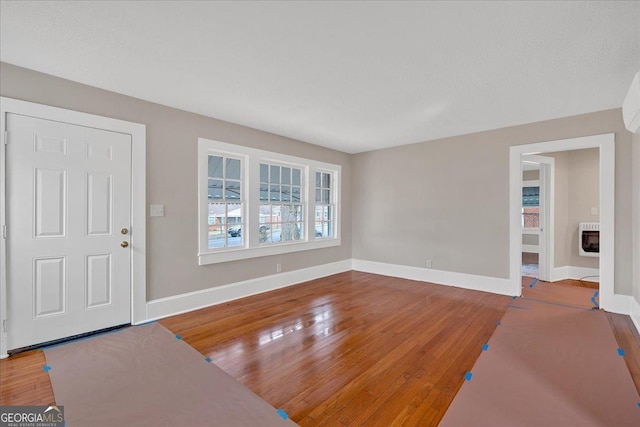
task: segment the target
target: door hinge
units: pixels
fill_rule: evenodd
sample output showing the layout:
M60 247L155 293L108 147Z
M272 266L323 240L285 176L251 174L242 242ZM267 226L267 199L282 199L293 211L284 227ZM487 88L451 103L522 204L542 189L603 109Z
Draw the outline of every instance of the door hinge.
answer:
M4 144L7 145L8 143L8 135L9 135L8 131L4 131L3 140L4 140Z
M7 238L7 229L6 225L2 225L2 238L5 239Z
M4 319L2 323L3 323L3 332L5 333L7 332L6 325L6 319Z

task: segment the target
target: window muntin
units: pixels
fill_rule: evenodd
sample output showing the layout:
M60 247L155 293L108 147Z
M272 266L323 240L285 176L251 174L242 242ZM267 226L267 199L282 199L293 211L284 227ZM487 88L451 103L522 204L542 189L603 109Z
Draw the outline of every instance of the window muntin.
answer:
M333 230L334 222L333 215L334 209L332 185L333 185L332 172L317 171L315 175L315 220L314 229L315 237L322 238L332 237L334 234Z
M242 188L242 163L240 159L218 154L210 154L207 158L207 178L208 248L212 250L244 246L242 234L244 212Z
M260 191L259 218L260 226L258 231L260 244L273 244L304 240L304 226L303 217L304 207L302 195L304 191L302 178L303 174L303 167L265 163L260 163Z

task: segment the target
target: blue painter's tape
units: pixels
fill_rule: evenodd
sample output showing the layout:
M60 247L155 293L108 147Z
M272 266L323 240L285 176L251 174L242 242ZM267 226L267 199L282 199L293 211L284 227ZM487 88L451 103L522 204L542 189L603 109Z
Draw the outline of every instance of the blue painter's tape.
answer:
M531 288L533 288L538 282L539 281L537 277L529 286Z
M514 300L518 297L514 295L513 297L512 295L512 300Z
M637 404L640 409L640 402L637 403L639 404Z
M599 294L599 291L595 291L593 296L591 297L591 301L594 305L595 307L599 307L599 303L596 300Z
M181 335L177 335L175 336L177 340L182 340L182 336Z
M470 372L466 372L464 377L466 381L470 381L472 377L473 374Z
M618 348L617 351L619 356L624 356L625 354L624 350L620 348Z
M496 325L497 323L497 326L499 326L501 325L501 321L497 321Z
M52 369L51 366L47 365L46 364L43 368L43 371L47 372L51 370Z
M212 361L213 360L209 357L206 357L205 360L206 362L211 363Z
M486 345L485 343L482 347L482 351L487 351L489 347L489 346L488 342Z
M277 409L277 413L284 419L288 419L288 415L285 411L281 409Z

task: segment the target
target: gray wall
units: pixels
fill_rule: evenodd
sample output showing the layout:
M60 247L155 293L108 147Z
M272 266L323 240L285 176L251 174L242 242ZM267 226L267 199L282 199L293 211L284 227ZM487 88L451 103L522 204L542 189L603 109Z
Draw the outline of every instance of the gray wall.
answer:
M276 264L281 263L283 272L349 259L351 255L350 155L222 121L144 101L6 64L0 63L0 95L8 97L125 120L145 124L147 132L147 203L165 204L165 218L147 218L147 299L149 300L265 276L276 272ZM342 165L342 246L338 247L198 267L197 180L197 142L198 136Z
M509 242L509 146L514 145L614 132L616 141L615 291L621 294L632 295L631 180L631 134L624 129L619 108L611 110L415 144L350 156L346 154L233 124L147 102L5 64L0 64L0 95L141 123L147 125L147 202L166 204L166 217L148 219L148 300L274 274L277 262L287 271L353 258L423 267L430 258L435 269L504 278L508 278ZM201 267L197 266L197 206L196 147L198 136L339 164L343 167L342 205L343 209L342 246L338 247Z
M593 268L599 268L599 258L579 256L578 243L578 230L580 222L599 222L599 214L591 214L591 207L599 208L599 152L596 148L549 153L542 153L542 155L555 158L555 192L554 263L555 267L571 266Z
M640 134L633 134L633 148L632 152L633 164L633 240L633 281L634 285L633 290L633 294L638 304L640 304Z
M586 150L576 150L568 152L569 162L569 199L568 224L570 257L566 265L580 267L599 268L599 258L580 256L578 246L579 222L599 222L599 209L597 214L591 214L591 207L599 208L599 149L588 149Z
M509 277L509 146L614 132L616 142L615 293L628 295L632 294L631 215L631 134L624 128L620 108L604 111L403 146L354 155L352 160L353 258L420 267L425 266L426 259L433 259L433 269L504 278Z

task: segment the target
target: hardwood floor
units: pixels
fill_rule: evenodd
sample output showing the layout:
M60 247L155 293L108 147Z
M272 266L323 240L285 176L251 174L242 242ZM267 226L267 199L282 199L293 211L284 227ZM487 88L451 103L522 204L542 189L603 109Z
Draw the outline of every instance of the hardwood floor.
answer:
M300 426L354 425L436 425L461 385L466 371L470 370L505 311L511 298L502 296L355 272L348 272L296 286L163 320L161 324L178 334L187 342L277 408L283 408Z
M511 301L508 297L352 271L161 320L161 323L274 406L285 410L293 420L303 426L342 426L437 425L463 382L464 373L470 370ZM0 405L34 404L47 405L54 401L48 376L42 369L45 363L42 351L32 351L0 361ZM631 357L625 359L640 390L640 338L627 316L608 314L619 344Z

